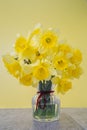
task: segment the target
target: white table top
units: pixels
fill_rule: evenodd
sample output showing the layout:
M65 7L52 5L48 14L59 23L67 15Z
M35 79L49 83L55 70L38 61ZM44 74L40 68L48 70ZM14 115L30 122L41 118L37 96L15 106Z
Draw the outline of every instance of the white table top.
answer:
M30 130L31 127L33 122L32 115L32 109L0 109L0 130ZM57 127L58 130L87 130L87 108L63 108L65 109L61 109L61 111L60 120L56 123L58 124Z

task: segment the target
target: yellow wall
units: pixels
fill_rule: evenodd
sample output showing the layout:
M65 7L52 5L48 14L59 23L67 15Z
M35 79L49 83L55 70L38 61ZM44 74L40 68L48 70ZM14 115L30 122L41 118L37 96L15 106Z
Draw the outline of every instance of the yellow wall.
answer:
M61 106L64 107L87 107L87 0L0 0L0 108L16 108L31 107L31 100L36 91L34 88L30 87L28 88L23 86L18 83L18 81L9 74L8 73L1 60L1 55L2 55L12 50L12 45L14 42L16 38L16 34L20 33L25 36L27 36L28 31L33 28L33 27L36 23L40 23L45 27L52 27L57 28L61 31L60 36L68 41L74 48L80 48L83 54L83 61L82 66L84 70L84 73L79 80L74 80L73 83L73 89L68 92L63 96L60 95L61 101Z

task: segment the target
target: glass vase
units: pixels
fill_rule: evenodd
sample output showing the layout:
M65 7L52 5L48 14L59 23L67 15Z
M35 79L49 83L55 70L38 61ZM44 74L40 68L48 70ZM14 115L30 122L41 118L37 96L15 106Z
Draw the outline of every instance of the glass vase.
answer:
M42 81L44 82L40 81L39 84L38 91L36 95L32 98L32 103L33 115L33 119L38 121L45 122L50 122L52 121L59 120L60 112L60 100L56 95L55 97L54 93L51 80L47 81Z

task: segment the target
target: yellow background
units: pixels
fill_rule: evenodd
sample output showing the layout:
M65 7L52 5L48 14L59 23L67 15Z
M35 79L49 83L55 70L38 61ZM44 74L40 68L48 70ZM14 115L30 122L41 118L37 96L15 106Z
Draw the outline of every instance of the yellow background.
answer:
M60 37L68 41L69 44L75 48L79 48L82 51L83 55L83 60L82 67L84 71L84 73L79 80L74 80L73 83L73 89L68 92L64 95L59 95L61 100L61 107L87 107L87 0L0 0L0 108L26 108L31 107L31 100L34 95L36 92L35 88L29 87L25 87L19 84L19 82L8 73L1 59L1 56L12 50L12 46L15 41L17 33L18 34L19 33L25 36L27 36L28 33L30 29L32 29L35 24L40 23L46 28L50 27L57 28L60 30Z

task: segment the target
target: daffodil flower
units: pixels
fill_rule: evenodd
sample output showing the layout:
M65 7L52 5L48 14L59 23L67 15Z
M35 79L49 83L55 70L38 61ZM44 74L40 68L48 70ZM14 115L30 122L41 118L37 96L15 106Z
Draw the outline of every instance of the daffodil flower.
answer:
M27 41L24 37L20 36L21 37L18 37L15 43L14 47L16 52L20 53L24 51L23 50L27 47Z
M39 80L43 80L47 79L50 75L49 66L48 65L44 63L41 63L36 66L34 68L33 74L35 78L37 78Z
M58 70L64 70L67 66L68 68L68 61L65 57L55 56L54 61L53 59L54 68L56 68Z
M58 94L59 93L64 94L69 90L72 88L72 84L68 79L64 78L58 78L57 81L58 79L58 83L56 89Z
M16 59L12 56L8 54L4 56L3 57L3 61L5 65L8 70L8 72L14 76L14 77L18 78L20 75L21 71L21 67L17 59Z
M55 33L50 30L49 30L45 32L41 35L40 41L40 45L41 43L42 45L45 49L50 49L56 45L57 43L58 37L54 34Z

